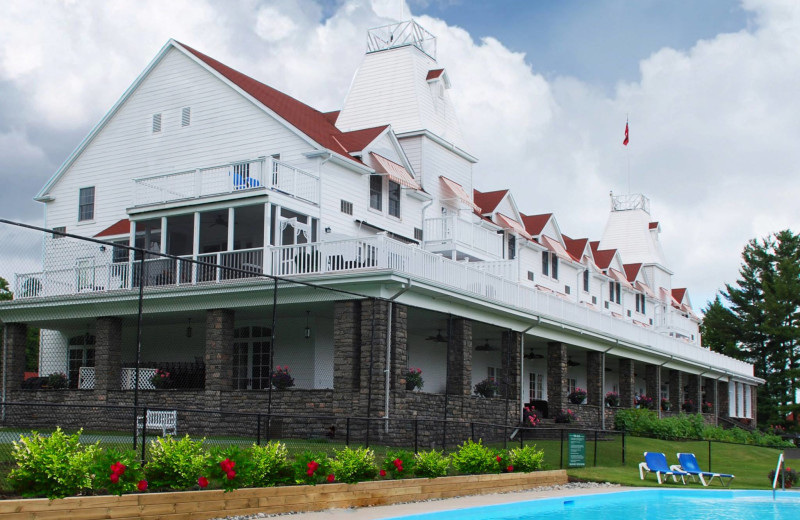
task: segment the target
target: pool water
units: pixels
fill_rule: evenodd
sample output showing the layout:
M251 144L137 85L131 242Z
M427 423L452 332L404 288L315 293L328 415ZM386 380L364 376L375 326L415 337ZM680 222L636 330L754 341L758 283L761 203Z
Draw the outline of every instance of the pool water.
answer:
M800 515L800 492L778 491L774 502L772 491L688 490L635 490L622 492L544 499L402 517L402 520L546 520L555 519L578 520L689 520L796 520Z

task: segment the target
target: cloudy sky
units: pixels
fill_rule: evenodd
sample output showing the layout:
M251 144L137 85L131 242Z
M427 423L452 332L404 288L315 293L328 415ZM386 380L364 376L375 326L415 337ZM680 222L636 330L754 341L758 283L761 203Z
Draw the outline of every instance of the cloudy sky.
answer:
M451 91L471 153L481 159L475 170L475 186L484 191L510 187L521 210L529 214L554 212L564 234L600 239L609 207L608 191L644 193L651 199L653 218L663 223L662 242L677 285L689 287L695 308L701 309L725 283L735 281L742 248L749 239L788 228L800 232L800 2L793 0L605 0L585 1L377 0L240 0L37 1L4 0L0 28L0 217L41 225L43 208L31 198L171 36L319 109L338 109L364 52L366 29L412 16L437 37L439 62L447 68L454 87ZM0 244L0 276L10 277L11 261L8 243ZM627 149L621 145L626 117L630 119L631 141Z

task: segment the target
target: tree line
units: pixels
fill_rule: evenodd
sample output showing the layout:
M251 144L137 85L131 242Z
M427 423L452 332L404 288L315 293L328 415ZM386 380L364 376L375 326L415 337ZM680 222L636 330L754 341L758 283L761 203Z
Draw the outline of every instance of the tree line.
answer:
M39 340L40 336L38 328L30 327L28 329L26 348L26 362L25 371L38 371L39 359ZM0 277L0 301L12 300L14 296L9 286L8 282L4 278ZM2 346L4 336L3 333L4 326L0 321L0 346Z

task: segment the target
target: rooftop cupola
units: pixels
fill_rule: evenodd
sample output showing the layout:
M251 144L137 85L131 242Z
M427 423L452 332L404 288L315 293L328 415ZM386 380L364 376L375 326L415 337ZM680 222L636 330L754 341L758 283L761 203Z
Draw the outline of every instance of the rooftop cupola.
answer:
M650 215L650 200L642 194L611 195L611 209L603 236L600 242L600 249L617 249L620 253L624 263L632 263L655 264L666 268L665 260L661 244L657 233L652 232L652 219Z
M375 28L369 29L367 36L367 54L412 45L427 55L434 60L436 60L436 37L412 20L408 20Z

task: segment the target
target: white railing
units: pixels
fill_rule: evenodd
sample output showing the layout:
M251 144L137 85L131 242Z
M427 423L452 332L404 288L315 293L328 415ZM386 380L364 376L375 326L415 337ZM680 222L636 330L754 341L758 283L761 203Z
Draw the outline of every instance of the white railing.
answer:
M106 264L82 266L31 273L17 274L15 284L16 289L15 297L20 298L56 296L81 293L113 290L129 288L128 279L129 265L125 263Z
M320 185L318 177L274 158L252 160L199 169L144 178L134 179L134 206L143 206L256 189L273 189L299 199L318 205Z
M439 218L425 219L423 233L426 249L429 245L435 247L435 242L451 242L457 246L467 247L499 258L503 257L503 235L466 220L454 216Z
M518 262L511 260L507 260L503 261L483 262L474 262L470 264L470 266L479 270L487 272L505 279L515 281L519 279Z
M95 367L90 367L84 366L79 368L78 389L91 390L95 388L96 380L95 373ZM151 381L153 376L155 376L157 369L151 368L139 368L139 388L145 390L156 389ZM136 368L121 368L121 390L132 390L135 386L135 380Z

